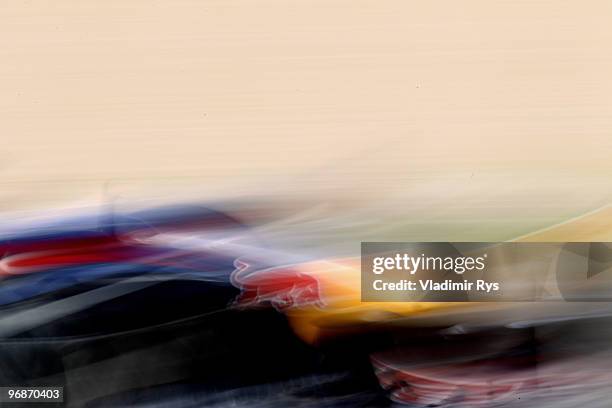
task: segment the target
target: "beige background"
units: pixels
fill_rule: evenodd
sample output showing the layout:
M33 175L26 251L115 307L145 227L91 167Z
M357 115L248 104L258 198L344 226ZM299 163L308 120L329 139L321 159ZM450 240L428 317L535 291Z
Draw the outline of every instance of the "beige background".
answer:
M505 239L542 228L607 204L610 197L612 138L612 1L289 1L285 0L161 1L5 1L0 5L0 211L7 212L103 200L108 194L129 197L157 196L217 198L237 195L316 202L342 202L386 222L406 222L402 237L456 239Z

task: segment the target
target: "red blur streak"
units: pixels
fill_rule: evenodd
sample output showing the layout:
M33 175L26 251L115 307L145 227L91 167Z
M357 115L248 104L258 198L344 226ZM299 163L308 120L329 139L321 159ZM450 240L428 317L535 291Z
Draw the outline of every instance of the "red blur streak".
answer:
M489 404L493 402L501 402L513 397L514 393L536 388L546 381L548 386L554 385L561 385L562 379L557 377L549 378L538 378L536 373L528 370L519 375L513 374L499 375L506 381L502 381L496 376L493 380L484 378L470 382L461 376L455 381L444 378L442 374L435 376L430 372L416 368L410 371L395 368L383 362L372 359L379 382L383 388L390 391L393 399L399 402L422 405L439 404L445 401L453 401L454 403L469 404L468 406ZM469 366L454 366L450 365L444 370L454 374L458 370L470 370Z
M32 246L28 246L26 251L15 253L5 257L0 265L0 275L8 276L35 272L53 267L108 262L118 262L131 260L159 265L169 265L175 263L173 259L181 256L185 251L174 251L156 259L152 262L143 257L142 249L146 249L146 245L135 245L128 241L124 241L116 237L73 240L61 242L49 242L48 245L40 244Z
M120 240L115 236L101 236L97 237L83 237L67 238L59 240L46 240L33 241L22 243L5 243L0 245L0 254L14 254L28 252L69 249L77 248L96 247L116 243Z
M76 250L72 251L53 251L50 253L44 253L37 256L34 252L31 257L26 257L14 260L8 264L12 267L50 267L58 265L69 265L91 263L113 261L126 260L133 257L130 251L118 246L113 248L108 247Z
M243 306L251 306L269 304L281 309L315 304L320 306L322 303L318 280L310 275L299 272L291 267L259 271L244 276L240 273L247 268L247 264L240 264L234 278L234 282L242 291L237 300L237 304Z

